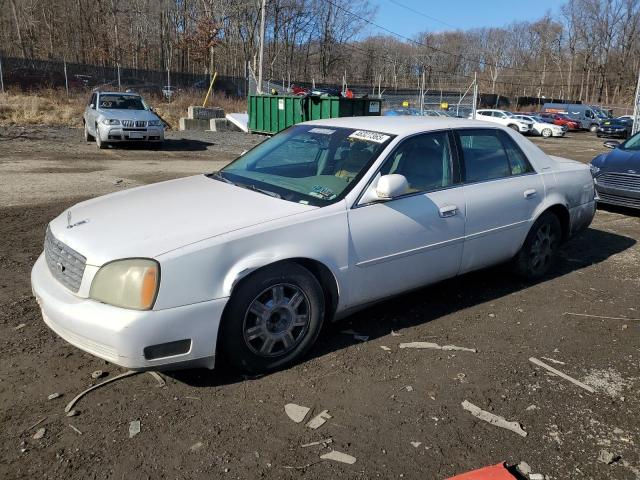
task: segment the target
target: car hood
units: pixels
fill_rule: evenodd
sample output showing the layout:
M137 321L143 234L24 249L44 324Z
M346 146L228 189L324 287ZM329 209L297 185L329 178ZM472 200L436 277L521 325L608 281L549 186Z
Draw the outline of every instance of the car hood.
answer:
M609 153L598 156L592 162L592 164L598 167L603 171L629 173L640 173L640 151L625 150L618 148L616 148ZM630 172L631 170L635 172Z
M115 109L110 109L108 110L100 110L100 114L106 118L112 119L127 120L143 120L147 121L152 120L159 120L156 114L150 111L146 110Z
M275 198L200 175L130 189L89 200L73 206L51 222L50 227L54 236L87 258L87 264L98 266L115 259L137 257L152 258L180 247L237 230L284 217L298 214L318 208Z

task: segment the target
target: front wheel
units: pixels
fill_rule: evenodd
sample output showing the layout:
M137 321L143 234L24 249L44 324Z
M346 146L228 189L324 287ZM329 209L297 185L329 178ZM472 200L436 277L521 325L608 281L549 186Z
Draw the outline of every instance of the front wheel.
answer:
M85 142L90 142L94 140L94 137L89 133L87 124L85 122L84 127L84 138Z
M510 128L518 132L519 132L519 127L517 125L513 124L512 124L508 126Z
M541 133L543 138L548 138L552 136L552 130L548 128L544 128Z
M562 231L559 219L556 215L550 212L544 212L537 220L532 227L520 251L515 258L515 270L518 274L531 279L536 279L545 275L553 265L562 240Z
M218 344L222 354L233 367L252 373L268 372L289 365L306 353L318 337L324 319L324 298L322 288L314 276L306 269L295 263L285 262L260 270L242 282L233 294L226 308L220 331Z
M593 125L590 125L589 130L591 132L596 132L598 127L599 126L595 124L591 124Z
M100 133L97 124L96 126L95 135L95 139L96 145L98 149L104 149L107 147L107 143L103 142L101 139Z

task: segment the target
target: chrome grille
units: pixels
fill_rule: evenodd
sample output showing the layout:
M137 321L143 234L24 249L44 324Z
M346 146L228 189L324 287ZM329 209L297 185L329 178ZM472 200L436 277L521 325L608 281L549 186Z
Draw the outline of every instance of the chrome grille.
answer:
M630 191L635 191L640 192L640 175L636 174L620 173L604 173L596 177L598 185L606 187Z
M600 201L604 203L608 203L630 207L635 208L640 208L640 199L636 198L626 197L599 192L598 194Z
M139 121L135 121L135 126L140 128L142 127L146 127L146 121L142 121L138 120Z
M49 270L56 279L72 291L77 293L80 287L87 259L55 238L48 227L46 232L44 246L45 257Z
M122 120L122 125L125 127L133 127L134 125L134 121L132 120Z

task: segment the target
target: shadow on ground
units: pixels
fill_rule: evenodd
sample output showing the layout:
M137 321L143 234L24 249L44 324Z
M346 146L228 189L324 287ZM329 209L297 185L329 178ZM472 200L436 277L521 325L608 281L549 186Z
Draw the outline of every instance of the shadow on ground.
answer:
M505 265L470 273L398 296L362 310L338 322L325 325L319 339L306 358L319 357L361 342L349 335L339 334L341 330L349 328L367 335L370 341L388 335L393 330L399 330L426 323L441 317L518 292L539 283L548 281L601 262L631 247L636 243L634 239L604 231L590 228L569 241L560 252L557 264L550 274L535 282L527 281L515 276ZM232 372L222 362L218 362L215 370L197 369L169 372L168 375L191 386L202 387L218 386L245 380L249 377Z
M129 142L125 143L119 143L116 145L110 145L110 148L126 150L150 150L183 152L190 151L205 151L210 146L214 146L215 142L210 142L185 138L176 139L175 137L171 139L165 139L161 145L157 144L143 142L139 143L133 143Z

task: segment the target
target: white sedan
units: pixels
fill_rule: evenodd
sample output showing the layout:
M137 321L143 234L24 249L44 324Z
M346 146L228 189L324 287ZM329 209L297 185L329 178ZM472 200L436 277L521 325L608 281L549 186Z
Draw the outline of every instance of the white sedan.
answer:
M567 127L552 124L545 121L540 117L532 115L515 114L514 117L515 118L527 121L533 124L532 133L535 135L541 136L545 138L554 137L563 137L567 131Z
M527 133L531 133L533 126L533 122L526 120L516 118L512 113L503 110L491 109L480 109L476 111L476 119L502 125L524 134ZM471 113L468 118L472 118L473 113Z
M131 189L78 203L50 222L46 234L44 250L32 269L32 286L46 324L66 341L94 355L127 368L142 369L194 366L214 367L214 359L221 354L234 366L250 372L270 371L291 363L308 351L317 338L323 322L335 320L376 301L467 272L511 260L516 271L531 278L546 275L562 242L590 224L595 210L593 181L587 165L547 155L526 139L507 128L474 120L407 117L359 117L315 121L296 125L262 143L220 171Z

